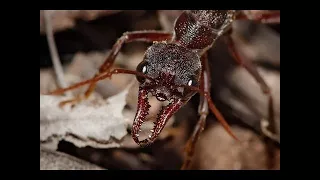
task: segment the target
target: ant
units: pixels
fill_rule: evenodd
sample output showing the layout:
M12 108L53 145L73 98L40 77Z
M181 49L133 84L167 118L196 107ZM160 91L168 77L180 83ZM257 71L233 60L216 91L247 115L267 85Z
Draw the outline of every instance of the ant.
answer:
M104 63L100 66L99 71L93 78L76 84L64 89L59 89L48 94L60 94L68 90L74 89L89 83L89 87L83 96L77 96L76 98L66 101L60 103L60 107L66 104L75 104L89 97L94 90L97 82L102 79L109 78L115 74L128 74L135 75L139 83L138 102L137 110L132 127L132 137L135 142L141 146L147 146L154 142L165 126L170 117L174 114L192 98L196 93L200 93L200 100L198 112L200 117L191 136L188 141L185 149L186 157L181 169L188 169L191 163L191 159L194 153L195 144L204 128L208 114L210 109L224 128L234 139L238 140L221 114L212 101L210 94L210 73L208 64L207 51L214 45L216 40L221 37L225 38L226 42L236 61L248 71L255 79L259 84L264 94L269 95L269 118L272 123L273 117L273 104L270 89L253 64L241 58L235 48L234 43L230 35L232 31L231 26L234 20L244 19L256 21L262 23L266 23L274 18L280 18L280 11L262 11L258 16L251 11L229 10L184 10L175 21L173 32L167 32L152 30L126 32L118 39ZM152 42L153 44L146 50L143 60L137 66L135 71L124 69L116 69L110 70L120 50L124 43L134 42L132 41ZM148 101L149 93L156 97L158 101L168 101L169 105L163 106L157 117L150 135L147 139L141 140L138 139L141 126L149 112L150 105Z

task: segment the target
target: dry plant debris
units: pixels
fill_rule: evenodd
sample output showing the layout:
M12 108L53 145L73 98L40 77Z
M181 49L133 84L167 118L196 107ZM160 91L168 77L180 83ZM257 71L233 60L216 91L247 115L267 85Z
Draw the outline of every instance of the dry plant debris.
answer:
M91 146L97 148L103 148L118 147L119 145L118 141L122 139L127 133L127 128L128 124L126 122L122 112L126 103L126 99L131 83L127 88L118 94L105 100L102 99L92 98L88 101L84 101L71 109L69 105L63 108L58 107L58 103L66 99L65 97L57 96L40 95L40 142L41 142L52 149L57 149L57 143L61 140L65 140L74 144L79 147Z
M266 148L265 144L260 137L252 132L247 130L240 127L234 126L232 128L235 133L241 139L241 143L234 141L224 130L220 125L213 125L206 127L205 131L202 135L197 146L196 151L197 152L195 157L194 168L202 170L228 170L246 170L263 169L267 169L267 161ZM277 158L276 164L280 164L280 158Z
M96 165L90 163L86 161L79 159L67 154L61 152L53 151L44 148L40 148L40 170L104 170L104 169Z
M53 32L61 31L70 28L74 27L76 23L76 20L81 19L86 21L93 20L101 16L105 16L120 12L122 11L120 10L47 10L45 11L49 11L52 15L52 20ZM44 17L44 12L45 10L40 10L40 34L45 34Z

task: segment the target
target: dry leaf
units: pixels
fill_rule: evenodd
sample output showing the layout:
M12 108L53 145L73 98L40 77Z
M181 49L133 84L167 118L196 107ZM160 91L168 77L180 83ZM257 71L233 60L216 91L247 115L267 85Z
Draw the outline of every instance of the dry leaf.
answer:
M63 109L59 108L58 103L67 99L64 97L56 96L40 95L40 142L51 149L57 149L57 141L64 140L71 142L79 147L91 146L97 148L105 148L118 147L121 139L127 134L127 128L128 124L126 122L122 112L126 103L126 97L132 84L132 82L125 90L116 95L105 100L99 99L84 101L76 106L72 109L68 106L64 107Z

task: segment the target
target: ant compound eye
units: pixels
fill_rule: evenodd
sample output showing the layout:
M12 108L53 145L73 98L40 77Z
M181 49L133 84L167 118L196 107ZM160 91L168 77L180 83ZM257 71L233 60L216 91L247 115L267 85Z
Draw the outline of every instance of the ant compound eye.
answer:
M144 73L148 72L147 71L146 66L143 66L142 71Z
M147 67L148 63L145 61L142 62L137 66L136 71L140 72L144 74L147 74Z
M192 86L196 87L198 84L197 80L193 78L191 78L188 82L187 84L188 86Z
M137 66L136 71L144 74L147 74L148 67L148 63L145 61L143 61ZM143 83L145 80L145 78L140 76L136 76L137 80L141 83Z

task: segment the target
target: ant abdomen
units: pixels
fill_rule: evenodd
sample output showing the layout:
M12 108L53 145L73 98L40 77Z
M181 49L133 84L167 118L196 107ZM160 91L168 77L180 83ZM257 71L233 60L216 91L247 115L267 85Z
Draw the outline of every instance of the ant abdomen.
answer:
M184 46L190 49L203 49L211 45L217 39L220 34L224 29L231 21L234 13L234 11L222 10L193 10L189 11L184 11L176 20L174 29L175 33L175 41Z

